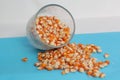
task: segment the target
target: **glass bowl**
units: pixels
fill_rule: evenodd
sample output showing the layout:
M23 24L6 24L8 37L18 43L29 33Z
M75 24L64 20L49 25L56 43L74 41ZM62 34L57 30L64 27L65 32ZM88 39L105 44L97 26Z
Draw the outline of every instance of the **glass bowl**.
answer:
M48 50L61 47L64 46L69 43L73 36L75 32L75 22L73 17L69 11L63 7L57 4L49 4L45 6L40 9L36 14L31 17L27 24L26 32L27 36L27 37L32 45L36 48L43 50ZM69 41L64 44L60 45L61 46L56 46L50 45L42 41L38 35L36 31L36 18L40 16L56 16L58 18L67 25L70 29L70 37Z

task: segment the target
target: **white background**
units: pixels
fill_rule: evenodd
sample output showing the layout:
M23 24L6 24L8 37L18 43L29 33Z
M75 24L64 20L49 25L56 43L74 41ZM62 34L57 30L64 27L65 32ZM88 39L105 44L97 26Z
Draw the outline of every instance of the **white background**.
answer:
M37 12L40 8L47 4L54 4L56 3L63 6L69 10L75 19L76 25L76 33L81 33L79 34L86 33L91 33L108 32L116 32L120 31L120 0L0 0L0 37L10 37L19 36L23 36L25 35L25 31L27 22L31 16Z

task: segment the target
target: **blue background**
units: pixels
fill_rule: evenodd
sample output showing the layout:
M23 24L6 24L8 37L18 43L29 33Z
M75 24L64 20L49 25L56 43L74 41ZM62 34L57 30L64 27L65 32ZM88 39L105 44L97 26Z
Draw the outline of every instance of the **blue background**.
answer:
M73 38L71 42L86 44L94 44L99 46L102 48L103 52L98 54L94 54L91 56L94 56L98 58L100 60L106 60L103 56L106 52L110 54L110 57L107 59L111 61L110 65L100 70L106 74L106 77L102 79L98 78L90 77L88 76L84 73L74 72L76 73L69 73L65 75L63 75L61 74L61 70L57 70L49 71L45 70L39 71L35 66L34 68L34 63L37 62L37 54L39 51L40 50L36 49L29 44L29 42L26 37L5 38L0 38L0 80L119 80L120 78L120 32L116 32L112 33L107 33L89 34L76 34ZM28 58L28 62L23 62L20 60L24 57L26 57Z

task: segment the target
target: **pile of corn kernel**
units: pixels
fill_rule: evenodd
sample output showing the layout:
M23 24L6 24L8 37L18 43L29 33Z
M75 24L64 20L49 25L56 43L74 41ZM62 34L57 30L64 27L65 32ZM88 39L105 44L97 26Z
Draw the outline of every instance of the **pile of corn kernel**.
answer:
M40 51L38 54L38 62L34 64L36 65L34 66L37 66L39 70L47 69L48 70L54 70L58 69L62 70L62 74L66 74L70 72L74 72L78 71L80 72L84 72L90 76L104 78L105 76L106 75L102 72L100 72L100 69L105 67L109 65L110 64L109 60L103 61L98 61L97 58L93 57L90 56L94 53L101 53L102 51L99 46L97 46L93 44L86 45L80 44L70 43L65 46L57 49L49 50L45 52L41 53ZM107 58L110 55L106 54L103 56Z
M63 44L64 44L69 41L70 37L70 29L66 24L62 22L57 18L54 16L41 16L37 18L36 21L36 31L38 34L40 38L40 40L41 40L49 45L58 46L62 45Z

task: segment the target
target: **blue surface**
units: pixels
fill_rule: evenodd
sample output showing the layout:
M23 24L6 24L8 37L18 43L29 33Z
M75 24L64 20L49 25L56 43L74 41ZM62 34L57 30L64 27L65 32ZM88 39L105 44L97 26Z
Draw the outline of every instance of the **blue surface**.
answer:
M57 70L51 71L43 70L41 71L37 70L37 68L33 66L36 61L37 63L37 53L40 51L31 46L26 38L26 37L7 38L1 38L0 41L0 80L119 80L120 78L120 32L116 32L114 33L108 33L90 34L76 34L72 40L71 42L81 43L86 44L90 44L92 43L102 47L103 52L100 54L96 54L92 55L95 56L101 60L106 60L103 58L103 53L105 53L106 52L108 52L110 55L110 57L108 58L111 62L111 64L107 67L101 70L102 72L106 73L106 77L103 79L95 78L87 76L85 73L78 73L80 72L70 73L65 75L61 75L61 70ZM28 58L28 62L23 62L20 60L24 57L26 57Z

